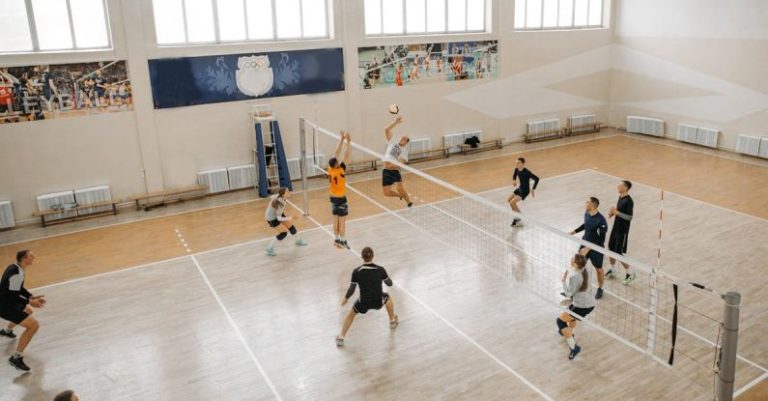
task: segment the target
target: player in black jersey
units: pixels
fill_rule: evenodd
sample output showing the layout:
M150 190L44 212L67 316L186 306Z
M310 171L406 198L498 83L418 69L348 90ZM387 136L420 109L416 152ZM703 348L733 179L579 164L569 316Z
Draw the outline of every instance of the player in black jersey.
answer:
M517 187L512 195L508 198L508 202L513 210L518 213L522 213L517 203L525 199L529 194L533 197L535 197L535 190L539 182L539 177L538 177L525 167L526 160L522 157L517 159L516 166L513 177L513 186ZM516 216L511 224L513 227L518 226L522 226L522 220ZM530 186L530 180L534 181L533 189Z
M628 245L628 237L630 225L633 215L634 203L632 198L628 193L632 186L631 181L623 180L617 187L619 198L616 207L611 207L608 213L609 218L615 217L614 222L610 236L608 248L613 252L622 255L626 253ZM635 274L631 266L623 262L620 262L626 271L626 276L621 283L626 285L630 284L635 278ZM609 258L610 269L606 273L606 277L610 278L614 276L615 259Z
M41 308L47 303L43 295L33 296L24 286L25 274L36 257L28 250L23 250L16 253L16 262L6 268L0 280L0 318L10 322L6 329L0 330L0 335L11 338L17 338L12 329L18 325L24 327L25 331L19 339L15 352L9 360L9 364L19 370L27 372L31 369L23 362L23 353L26 348L39 328L39 322L32 316L33 308Z
M340 335L336 337L336 346L344 346L344 339L354 319L358 313L364 314L370 309L378 310L383 306L385 306L389 316L391 330L398 326L398 317L394 312L394 305L392 300L388 293L382 291L382 282L391 287L394 284L384 268L373 263L373 250L369 247L365 247L362 251L362 256L364 264L355 269L352 274L350 287L341 302L342 307L346 304L348 300L354 293L357 286L360 285L360 296L348 314L343 324L342 330Z

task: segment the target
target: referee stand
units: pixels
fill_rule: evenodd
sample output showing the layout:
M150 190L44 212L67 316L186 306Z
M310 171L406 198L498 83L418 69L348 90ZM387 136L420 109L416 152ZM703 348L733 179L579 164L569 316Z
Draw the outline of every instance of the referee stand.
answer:
M257 178L256 189L260 197L264 198L275 192L281 187L286 187L290 190L293 190L283 143L278 122L274 115L271 106L264 104L257 104L252 107L251 116L255 132L255 141L254 158L257 171Z

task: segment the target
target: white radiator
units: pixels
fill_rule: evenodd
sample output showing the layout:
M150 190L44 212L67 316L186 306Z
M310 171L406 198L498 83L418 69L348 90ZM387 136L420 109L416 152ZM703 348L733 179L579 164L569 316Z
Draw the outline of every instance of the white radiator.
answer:
M637 116L627 116L627 132L632 133L638 133L660 137L664 137L664 121L660 119Z
M570 128L572 132L588 131L592 130L592 129L597 122L597 116L593 114L587 115L580 115L570 116L568 119L568 123Z
M316 156L308 154L306 164L306 170L308 174L308 177L313 177L323 175L323 171L328 168L324 155L320 154ZM296 157L287 160L290 176L292 180L297 180L301 179L300 162L300 158ZM314 164L317 167L313 167Z
M475 131L447 134L443 136L444 147L450 147L449 153L457 153L461 151L459 145L464 144L466 139L471 137L476 136L482 141L482 131L477 130Z
M679 124L677 130L677 139L680 141L695 144L697 143L697 135L698 127L693 125L685 124Z
M11 228L15 226L15 222L13 214L11 202L9 201L0 201L0 229L6 229Z
M75 203L74 191L71 190L65 191L40 195L36 197L38 209L40 212L54 209L59 209L65 206L73 206ZM48 216L52 219L56 219L66 217L72 217L76 215L75 210L66 210L64 212Z
M740 153L749 155L754 156L758 156L759 154L761 138L752 136L743 135L739 135L737 139L736 147L736 151ZM765 150L768 151L768 149Z
M716 149L719 135L719 130L695 126L688 124L678 124L677 139L684 142L690 143L713 148Z
M88 188L78 189L74 190L75 202L80 205L83 205L112 200L111 192L109 186L103 185ZM108 211L112 209L111 205L82 209L77 212L80 214L84 214Z
M410 140L408 147L408 152L409 158L414 159L422 158L430 156L431 144L431 138L426 137L424 138L415 138Z
M764 158L768 159L768 137L762 137L760 143L759 152L758 156Z
M248 165L234 166L227 169L228 172L229 188L231 190L246 188L253 188L256 184L256 169L255 165L249 164Z
M549 119L547 120L533 121L527 123L527 133L534 136L556 132L560 130L560 119Z
M708 147L713 148L717 148L719 136L720 131L715 129L708 128L698 127L697 134L697 138L696 143L699 145Z
M219 169L215 169L203 171L199 171L197 174L197 180L199 185L203 185L208 186L207 193L215 193L227 191L229 190L229 180L227 170L228 169L223 168Z

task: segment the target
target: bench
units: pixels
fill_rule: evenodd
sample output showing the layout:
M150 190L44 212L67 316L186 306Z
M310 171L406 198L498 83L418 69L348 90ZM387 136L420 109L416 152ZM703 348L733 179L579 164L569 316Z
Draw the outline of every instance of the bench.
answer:
M87 204L79 204L73 207L58 209L54 210L54 209L33 212L33 216L41 218L41 223L43 227L52 224L57 224L63 222L75 221L82 218L101 215L110 214L117 215L117 205L120 201L117 199L113 199L111 200L103 201ZM86 211L88 209L104 207L105 206L111 206L111 210L91 211ZM49 219L51 216L63 215L66 216ZM70 213L74 213L73 215L65 215Z
M208 187L204 185L198 185L182 188L151 192L129 197L125 199L128 202L135 202L136 210L141 210L148 211L156 207L165 206L169 203L176 202L180 202L185 200L199 198L205 196L205 191ZM150 201L154 199L154 204Z
M472 147L472 145L466 144L459 144L460 150L463 155L467 155L469 153L480 152L488 150L497 149L501 149L503 145L501 139L493 139L479 142L476 147Z
M419 156L410 157L409 162L412 163L421 162L439 159L444 158L448 158L450 155L450 151L451 147L440 147L423 152L419 152Z
M525 142L528 143L547 140L553 139L557 139L562 137L564 132L567 129L556 129L558 130L542 131L543 132L529 133L531 132L525 134L524 137Z
M603 123L597 122L593 124L580 125L573 127L567 127L563 130L565 130L565 135L570 136L578 135L580 134L597 133L601 130Z

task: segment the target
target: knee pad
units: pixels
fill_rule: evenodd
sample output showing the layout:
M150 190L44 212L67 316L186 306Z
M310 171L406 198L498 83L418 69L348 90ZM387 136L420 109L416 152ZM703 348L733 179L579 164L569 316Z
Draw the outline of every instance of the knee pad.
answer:
M558 317L556 320L556 323L558 327L558 334L559 332L562 337L562 329L568 327L568 324L564 321Z
M291 226L289 229L289 231L291 235L295 235L297 232L297 230L295 226Z
M277 240L281 241L282 240L287 237L288 234L286 232L282 232L276 236Z

